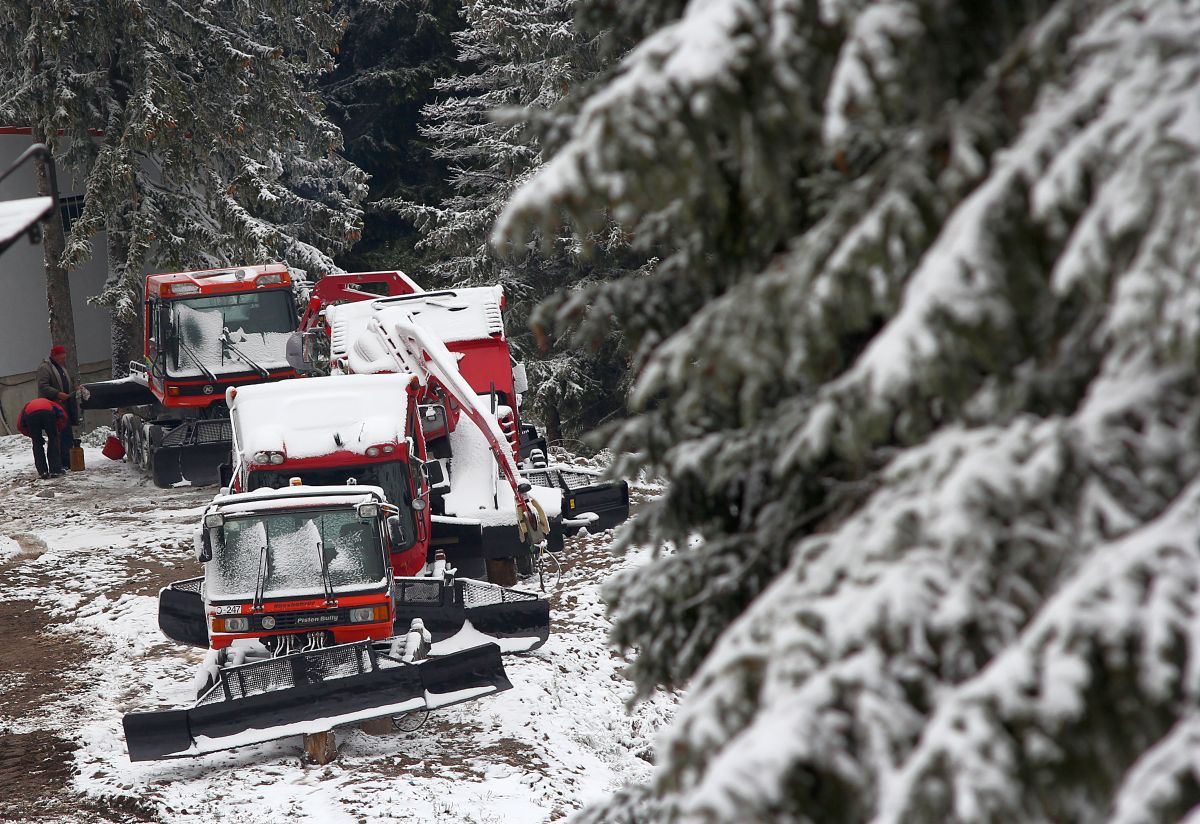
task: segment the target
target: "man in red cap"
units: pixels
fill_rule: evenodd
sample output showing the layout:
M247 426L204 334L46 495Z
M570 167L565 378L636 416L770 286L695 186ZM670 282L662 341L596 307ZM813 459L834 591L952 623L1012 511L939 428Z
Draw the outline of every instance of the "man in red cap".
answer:
M78 407L73 396L72 385L67 370L67 349L61 345L54 345L50 350L49 357L41 363L37 371L38 397L59 404L65 411L68 418L68 424L60 430L60 456L64 463L68 458L70 449L74 444L74 436L71 426L79 423Z
M26 404L18 417L17 426L19 432L32 439L35 466L41 478L55 477L65 474L60 443L60 432L68 430L68 418L62 406L55 402L39 397Z

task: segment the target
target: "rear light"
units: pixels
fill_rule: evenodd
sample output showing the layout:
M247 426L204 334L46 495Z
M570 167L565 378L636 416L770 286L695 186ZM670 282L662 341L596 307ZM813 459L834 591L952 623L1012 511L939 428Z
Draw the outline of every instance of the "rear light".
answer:
M238 616L236 617L219 617L213 619L212 626L214 632L237 633L249 631L249 617Z
M197 294L201 291L199 286L193 283L175 283L170 286L170 292L173 294Z
M353 608L349 612L350 621L354 623L375 622L381 622L389 619L389 611L387 606L383 605L372 607Z
M176 397L180 395L181 391L179 386L167 386L167 392L168 396Z

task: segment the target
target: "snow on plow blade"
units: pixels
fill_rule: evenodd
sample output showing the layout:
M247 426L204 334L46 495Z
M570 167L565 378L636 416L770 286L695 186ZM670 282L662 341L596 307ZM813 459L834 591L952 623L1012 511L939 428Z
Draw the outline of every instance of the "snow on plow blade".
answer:
M568 465L554 464L544 468L522 470L522 474L534 485L556 487L562 491L563 498L561 514L563 528L583 526L594 533L613 528L629 518L629 485L625 480L602 481L599 473Z
M449 583L426 577L396 579L396 629L408 628L413 618L421 618L436 643L463 632L462 643L495 641L503 652L524 652L540 647L549 637L549 601L535 593L467 578L456 579Z
M131 762L195 756L293 735L322 732L339 725L402 712L437 709L511 688L496 644L487 644L415 663L406 663L379 654L369 640L222 669L221 679L189 709L125 714L123 724Z

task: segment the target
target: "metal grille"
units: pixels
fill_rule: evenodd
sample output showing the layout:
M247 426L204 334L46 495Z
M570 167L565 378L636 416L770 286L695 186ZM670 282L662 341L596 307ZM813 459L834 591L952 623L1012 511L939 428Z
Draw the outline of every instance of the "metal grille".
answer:
M560 470L558 474L562 482L568 489L573 490L589 486L597 482L597 478L589 474L579 472Z
M232 438L231 422L227 419L216 419L188 422L176 427L165 434L162 441L163 446L184 446L192 444L200 444L229 442Z
M587 472L557 469L543 469L541 470L522 470L521 474L525 476L532 484L540 486L563 488L571 491L587 487L599 482L598 477Z
M442 598L442 584L438 581L403 582L397 581L397 603L414 603L429 604L440 603Z
M317 610L267 613L255 619L257 627L261 628L261 618L269 615L275 619L274 630L285 630L297 628L318 628L336 625L348 621L348 610ZM311 618L326 618L318 621L306 620Z
M522 469L520 474L522 475L533 485L545 487L553 487L558 485L550 478L549 472L545 470L534 470Z
M201 594L203 585L204 577L198 577L191 579L172 583L170 586L171 589L179 591Z
M374 669L368 641L286 656L223 669L220 682L197 702L197 707L226 700L226 688L230 701L298 686L357 675Z
M534 593L499 586L470 579L461 579L464 606L469 609L494 604L537 600L539 596Z
M231 441L232 437L231 423L229 419L213 419L196 422L196 442L201 443L215 443L227 441Z

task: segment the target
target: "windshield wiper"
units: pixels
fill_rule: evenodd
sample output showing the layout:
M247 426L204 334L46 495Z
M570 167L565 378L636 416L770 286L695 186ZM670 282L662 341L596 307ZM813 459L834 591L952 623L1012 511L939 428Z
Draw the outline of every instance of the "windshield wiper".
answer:
M269 571L269 561L268 554L269 538L267 538L262 547L260 553L258 573L254 597L252 604L252 610L257 611L262 609L264 598L265 581Z
M228 328L223 328L220 338L222 344L228 348L262 377L265 379L270 377L269 371L250 358L235 345L232 341L229 334Z
M178 345L181 350L191 358L209 381L215 383L217 379L214 373L209 369L205 365L195 352L182 340L178 340Z
M319 564L321 573L321 577L326 603L332 603L334 599L325 556L323 541L318 537L316 544L319 558Z

